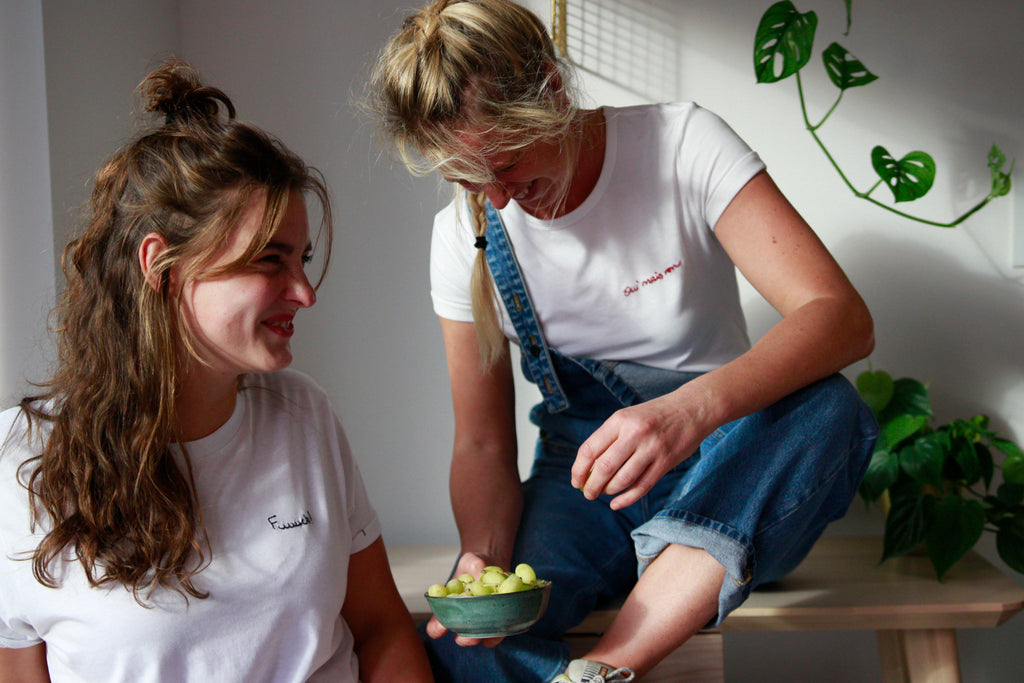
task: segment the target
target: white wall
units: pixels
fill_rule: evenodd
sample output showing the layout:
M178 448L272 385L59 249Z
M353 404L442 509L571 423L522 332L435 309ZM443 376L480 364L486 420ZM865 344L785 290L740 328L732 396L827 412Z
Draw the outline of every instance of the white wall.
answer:
M46 63L46 88L53 212L55 265L60 281L59 255L81 216L81 208L88 199L92 178L99 166L134 130L134 89L159 60L176 52L181 41L177 0L106 0L99 2L84 0L42 0Z
M9 293L0 297L0 406L14 402L31 389L25 381L26 373L40 375L50 354L44 328L47 312L52 304L54 281L52 267L52 227L49 208L50 182L47 149L43 23L39 4L31 0L17 0L0 4L0 131L0 232L0 292Z
M383 158L371 140L372 130L351 107L375 52L414 1L280 3L274 0L151 0L141 7L124 0L111 12L109 3L44 3L52 174L58 243L63 216L85 196L80 183L120 137L129 133L128 94L155 58L177 50L234 99L240 115L270 129L327 175L334 194L337 228L336 257L316 307L297 319L296 366L315 375L329 391L341 413L390 542L453 542L456 538L446 492L452 426L442 349L428 294L427 253L431 215L449 196L433 179L413 179ZM929 381L940 418L981 410L992 414L995 426L1020 441L1024 436L1024 298L1020 272L1007 268L1012 200L1002 199L957 230L943 230L899 220L850 196L802 128L793 82L756 86L750 57L755 27L769 0L652 0L678 23L679 63L667 92L698 101L723 115L765 157L774 176L844 265L876 315L878 344L872 365ZM848 46L881 78L876 83L848 94L823 133L837 158L860 184L871 183L867 154L879 142L898 154L921 148L935 155L941 174L927 215L951 218L986 190L985 154L993 141L1024 164L1024 94L1014 85L1024 54L1015 32L1024 22L1024 7L1013 0L855 2L853 31L843 38L843 4L834 0L799 0L799 8L820 13L818 51L833 38ZM864 633L785 634L732 634L727 645L727 668L732 681L826 680L852 683L879 678L874 637ZM964 680L1017 682L1024 667L1024 616L993 631L960 631ZM583 74L582 81L595 103L628 103L639 98L594 74ZM857 506L831 533L881 533L880 520ZM769 327L774 316L747 289L745 303L754 335ZM831 86L816 77L807 83L813 111L831 104ZM527 466L532 439L523 427L521 464ZM526 4L546 17L549 0L529 0ZM524 410L536 394L527 386L519 398ZM981 550L998 563L990 539Z

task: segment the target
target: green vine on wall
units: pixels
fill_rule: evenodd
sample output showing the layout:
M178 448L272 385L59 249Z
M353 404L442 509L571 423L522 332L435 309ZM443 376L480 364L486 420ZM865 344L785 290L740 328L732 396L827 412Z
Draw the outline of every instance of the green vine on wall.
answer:
M931 188L935 179L936 165L932 156L922 151L912 151L898 159L881 145L875 146L871 153L872 165L879 178L867 191L858 190L848 178L819 136L818 132L838 106L847 89L868 85L878 78L857 58L837 42L831 43L822 53L824 68L829 78L839 91L835 101L819 122L813 123L809 119L800 71L808 64L812 56L818 16L812 11L800 13L790 0L781 0L770 7L762 17L756 33L754 47L754 68L758 83L773 83L795 76L804 121L807 129L848 188L858 197L905 218L938 227L955 227L996 198L1010 193L1013 163L1004 171L1007 159L995 143L988 154L987 161L991 178L991 187L987 196L956 219L943 223L909 214L871 196L883 184L889 187L897 204L922 198ZM846 6L847 36L852 22L851 0L844 0Z

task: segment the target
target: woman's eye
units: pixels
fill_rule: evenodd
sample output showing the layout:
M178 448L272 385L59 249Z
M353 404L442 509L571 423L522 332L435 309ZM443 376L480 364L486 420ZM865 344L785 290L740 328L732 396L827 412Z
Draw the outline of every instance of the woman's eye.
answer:
M301 261L304 266L312 262L313 258L312 253L304 253L301 258Z

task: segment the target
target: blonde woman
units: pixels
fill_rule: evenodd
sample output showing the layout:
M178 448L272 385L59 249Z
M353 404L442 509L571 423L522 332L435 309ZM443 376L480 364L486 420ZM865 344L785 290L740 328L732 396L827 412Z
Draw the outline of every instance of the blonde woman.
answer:
M305 270L316 244L326 266L331 244L330 206L320 176L274 138L234 118L234 107L222 92L203 84L189 64L172 61L150 74L141 91L159 121L116 153L97 174L88 225L63 254L67 283L58 312L59 364L45 391L0 414L0 681L139 681L258 682L432 680L425 654L391 577L378 523L340 425L323 391L308 377L287 369L299 313L317 300ZM317 201L324 223L311 239L305 198Z
M877 430L869 411L838 371L871 352L872 320L862 300L821 242L775 186L758 156L718 117L693 103L579 109L571 89L572 71L559 59L540 19L510 0L436 0L410 16L382 50L369 86L383 135L414 173L438 173L464 190L434 218L430 290L445 342L455 415L450 491L462 549L456 572L526 561L554 584L547 615L528 633L472 649L475 640L451 637L434 619L425 626L429 652L439 681L628 681L644 674L699 629L718 624L760 584L780 577L797 565L829 522L845 514L867 465ZM519 483L510 340L520 348L522 370L544 397L530 414L540 433L531 477ZM583 659L572 661L561 636L600 602L627 596L610 629ZM738 268L780 315L779 322L755 344L748 341L734 271Z

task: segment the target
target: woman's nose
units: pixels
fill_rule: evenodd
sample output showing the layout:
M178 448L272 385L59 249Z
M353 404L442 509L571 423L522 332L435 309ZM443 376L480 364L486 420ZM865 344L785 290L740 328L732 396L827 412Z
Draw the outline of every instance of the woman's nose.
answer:
M513 195L510 189L504 183L496 182L485 186L484 191L492 205L497 209L501 209L505 207L511 199Z
M304 270L300 268L295 274L290 284L288 294L290 299L302 307L310 307L314 305L316 301L316 292L308 279Z

